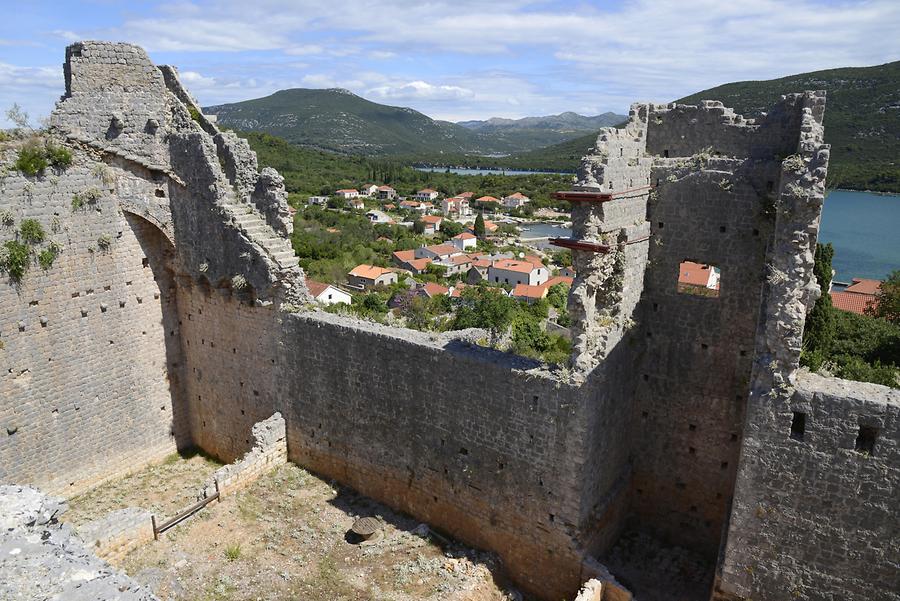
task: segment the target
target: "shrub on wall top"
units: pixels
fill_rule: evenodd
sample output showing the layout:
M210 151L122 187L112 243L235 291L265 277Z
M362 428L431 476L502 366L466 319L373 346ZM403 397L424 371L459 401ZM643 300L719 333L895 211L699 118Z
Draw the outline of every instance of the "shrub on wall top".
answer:
M49 164L44 150L39 144L30 142L24 145L20 150L15 165L16 169L29 176L35 176L42 172Z

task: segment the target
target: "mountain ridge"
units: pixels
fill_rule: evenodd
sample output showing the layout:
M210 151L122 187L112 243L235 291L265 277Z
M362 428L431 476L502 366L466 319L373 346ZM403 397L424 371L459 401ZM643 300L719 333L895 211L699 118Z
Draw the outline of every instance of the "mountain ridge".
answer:
M477 155L502 155L546 146L578 136L625 117L611 113L587 117L570 112L542 117L528 117L516 120L496 118L484 121L467 121L468 126L432 118L411 108L378 104L341 88L316 89L294 88L278 91L266 97L234 103L204 107L204 111L216 115L223 126L246 131L260 131L283 138L294 144L351 154L398 156L420 155L437 156L448 154Z

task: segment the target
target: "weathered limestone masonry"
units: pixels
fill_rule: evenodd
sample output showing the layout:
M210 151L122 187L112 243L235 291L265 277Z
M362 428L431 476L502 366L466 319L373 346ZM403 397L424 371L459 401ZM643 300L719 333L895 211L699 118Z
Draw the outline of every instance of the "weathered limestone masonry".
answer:
M291 229L281 176L258 165L246 143L218 129L198 108L171 68L153 66L141 48L87 41L67 49L66 94L53 112L50 135L74 151L73 165L30 178L8 169L0 179L0 234L8 241L24 218L37 218L63 251L49 270L32 267L21 282L0 283L0 480L34 484L67 495L190 444L231 462L238 483L270 459L288 459L375 497L471 544L498 552L517 585L545 599L572 598L587 577L600 578L587 594L628 596L598 562L627 527L639 528L720 561L715 594L722 599L783 599L787 590L797 598L896 599L897 550L898 400L896 391L801 373L797 368L804 317L818 293L811 271L829 149L822 144L823 94L810 92L786 96L759 122L747 121L715 101L696 106L636 104L624 129L605 129L579 172L576 191L616 195L608 202L575 205L573 235L608 253L574 252L578 275L570 299L577 334L571 367L553 373L531 361L468 344L471 334L431 334L383 326L316 311L295 312L309 299L288 239ZM707 298L678 292L680 262L710 263L721 270L721 294ZM806 432L791 436L798 414L805 414ZM13 147L1 159L5 167L15 158Z
M215 492L219 492L220 498L232 494L254 482L263 474L274 469L278 466L287 463L287 452L285 420L278 412L269 418L254 425L251 434L254 446L238 461L219 468L207 481L197 495L198 501L209 497Z
M898 489L900 485L900 393L895 389L819 376L798 370L804 318L819 294L812 271L828 158L828 147L822 144L824 97L811 96L803 101L800 141L796 153L783 161L775 230L757 333L743 444L732 509L714 595L718 599L820 598L900 600L900 554Z
M62 253L47 271L33 266L21 282L4 282L0 288L0 359L3 363L0 379L0 479L34 483L54 492L70 495L107 478L195 443L191 432L203 433L202 416L190 401L196 372L186 373L192 358L206 349L182 348L181 324L191 319L189 306L194 295L212 297L211 311L232 312L221 319L238 339L259 340L262 332L231 317L255 306L269 317L280 303L304 301L303 277L289 244L259 209L262 203L275 218L287 212L278 178L233 167L234 158L248 154L246 148L223 134L220 141L203 129L203 119L170 68L163 74L139 47L86 41L68 47L65 66L66 92L50 119L50 135L73 150L73 165L29 178L8 167L17 153L13 147L3 157L4 173L0 180L0 205L4 218L0 231L4 240L16 237L19 224L26 218L37 219ZM258 417L233 418L233 436L243 441ZM241 358L255 371L256 355ZM246 448L221 453L228 461Z
M38 599L145 601L157 601L157 597L125 575L115 571L95 554L95 549L89 548L73 532L70 525L58 523L58 517L68 509L63 500L50 497L31 487L0 485L0 585L0 597L6 601L30 601Z

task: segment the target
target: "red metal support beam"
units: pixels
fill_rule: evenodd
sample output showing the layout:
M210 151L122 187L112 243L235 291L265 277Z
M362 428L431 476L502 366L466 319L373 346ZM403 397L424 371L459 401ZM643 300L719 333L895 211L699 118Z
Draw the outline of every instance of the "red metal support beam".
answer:
M553 199L564 200L572 202L580 202L601 203L611 201L623 197L651 190L651 185L614 192L606 192L602 193L582 191L560 191L552 194Z
M569 238L551 238L548 242L552 245L569 249L604 254L610 252L610 246L581 240Z

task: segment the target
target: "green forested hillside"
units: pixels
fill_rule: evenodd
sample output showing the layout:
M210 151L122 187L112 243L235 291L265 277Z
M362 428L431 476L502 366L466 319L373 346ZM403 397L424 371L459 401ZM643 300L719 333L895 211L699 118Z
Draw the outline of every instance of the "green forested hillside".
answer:
M280 137L294 144L342 152L371 155L393 155L405 153L460 152L493 152L493 148L484 146L478 133L452 123L435 121L413 109L388 106L374 103L341 89L291 89L277 92L267 97L231 104L207 107L203 111L216 115L223 126L244 131L261 131Z
M448 197L465 191L475 192L476 196L491 195L499 198L517 191L521 192L532 198L534 208L556 204L550 197L551 193L570 186L570 176L548 175L542 174L515 176L491 175L477 176L424 172L412 168L400 160L369 158L298 147L272 135L256 132L240 133L257 153L260 165L274 167L284 176L287 191L303 202L308 195L328 195L341 188L356 188L368 183L392 185L402 195L410 195L421 188L432 187Z
M579 136L605 125L619 121L621 117L611 113L590 117L569 113L545 117L534 117L518 120L496 119L466 122L466 126L432 119L412 109L373 103L342 89L291 89L280 91L266 97L237 103L206 107L203 112L217 115L220 125L237 130L264 132L280 137L296 145L368 156L399 156L430 157L443 160L449 155L505 154L543 147Z

